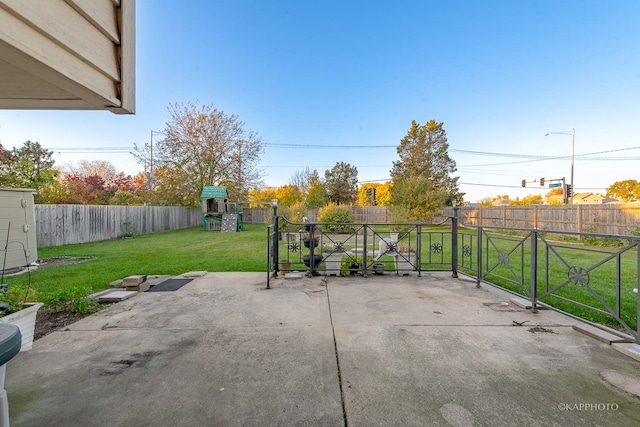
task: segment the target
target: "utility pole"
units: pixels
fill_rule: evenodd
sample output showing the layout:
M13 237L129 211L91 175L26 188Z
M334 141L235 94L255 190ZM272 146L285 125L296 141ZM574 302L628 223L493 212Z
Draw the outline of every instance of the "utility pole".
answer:
M163 135L165 134L161 131L157 131L151 130L150 133L149 155L149 161L150 165L149 169L150 169L149 173L148 182L148 187L151 188L153 187L153 138L154 134L158 134Z
M570 204L573 205L574 180L574 174L575 152L575 128L571 128L573 130L569 131L549 132L544 135L547 136L552 134L567 135L572 135L572 145L571 166L570 187L571 191ZM565 201L566 199L568 204L569 200L565 196Z
M153 175L153 136L154 132L152 129L150 132L150 168L149 179L151 182Z

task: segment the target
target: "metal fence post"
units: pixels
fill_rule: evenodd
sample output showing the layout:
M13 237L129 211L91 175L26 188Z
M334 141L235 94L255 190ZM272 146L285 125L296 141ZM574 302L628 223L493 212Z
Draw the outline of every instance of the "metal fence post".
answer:
M454 201L453 212L453 216L451 219L452 240L451 244L452 258L452 278L458 278L458 209Z
M316 271L315 254L315 249L316 239L315 235L316 227L315 223L311 223L309 226L309 250L310 248L309 270L306 274L307 277L312 277L321 275Z
M538 235L537 231L532 231L530 235L531 241L531 264L530 284L531 288L530 292L531 304L531 313L537 313L537 308L536 304L537 296L537 245Z
M277 277L278 273L278 269L279 253L279 221L278 210L277 199L272 200L273 212L273 229L274 231L272 243L273 247L273 263L274 277Z
M363 240L363 274L366 278L367 274L367 249L368 241L367 243L368 225L364 223L363 229L364 227Z
M421 270L422 272L421 266L422 262L421 261L422 241L422 237L421 224L417 224L416 229L417 236L416 241L416 260L418 268L418 277L422 277L421 274Z
M636 240L637 265L636 268L636 289L638 292L636 293L637 297L636 305L637 309L636 319L640 319L640 240ZM636 325L636 343L640 343L640 333L639 335L640 327Z
M482 227L478 227L477 232L477 240L476 257L477 255L476 264L477 271L476 274L476 287L479 288L481 287L482 275L482 239L483 231Z

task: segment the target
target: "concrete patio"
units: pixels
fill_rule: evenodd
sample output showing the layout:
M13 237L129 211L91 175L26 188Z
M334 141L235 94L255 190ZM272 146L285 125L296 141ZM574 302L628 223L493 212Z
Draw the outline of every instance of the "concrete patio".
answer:
M579 321L548 309L535 314L507 302L512 295L487 285L477 290L472 279L453 279L448 272L418 276L322 277L272 280L272 289L266 290L266 273L207 273L174 292L143 292L35 342L32 350L21 353L8 363L6 381L12 426L278 426L282 425L371 426L636 426L640 424L640 363L606 344L571 329Z

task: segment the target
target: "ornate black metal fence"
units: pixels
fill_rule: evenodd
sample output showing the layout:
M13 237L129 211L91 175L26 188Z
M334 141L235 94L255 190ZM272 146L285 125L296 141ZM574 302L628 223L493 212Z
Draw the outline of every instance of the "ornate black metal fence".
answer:
M271 278L281 273L296 273L311 276L323 274L337 276L381 274L421 274L425 271L451 271L454 278L460 272L475 278L478 288L484 281L501 287L530 300L533 311L541 304L551 306L587 320L605 324L625 332L640 342L637 323L640 316L640 295L636 292L640 285L640 254L638 237L477 226L460 223L454 207L454 215L437 224L364 224L292 223L276 215L269 229L269 262L267 288Z

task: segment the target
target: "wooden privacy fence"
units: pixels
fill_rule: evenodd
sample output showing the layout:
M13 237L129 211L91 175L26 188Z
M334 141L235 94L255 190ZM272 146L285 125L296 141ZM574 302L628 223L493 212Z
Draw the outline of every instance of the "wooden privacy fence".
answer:
M542 205L520 206L482 206L470 207L464 206L459 208L459 216L463 223L486 227L525 228L563 232L588 233L595 233L613 235L631 235L640 231L640 204L632 203L628 204L615 204L599 205L595 204L566 206ZM443 213L447 215L453 215L453 208L446 208Z
M36 234L38 247L91 242L122 237L132 231L136 234L143 234L202 226L202 214L199 208L149 206L44 205L35 205ZM561 232L594 233L617 235L630 235L640 229L640 204L549 206L543 205L521 206L491 206L459 207L459 215L463 223L481 226L517 228L531 228ZM391 223L391 207L351 207L356 223ZM264 224L271 209L259 208L244 208L243 221L248 224ZM309 222L317 222L318 209L308 211ZM442 212L443 217L453 216L453 208L445 208Z
M194 227L202 227L202 213L200 208L194 208L167 206L58 205L39 204L35 206L36 239L38 247L57 246L68 244L86 243L123 237L131 233L136 234L145 234ZM266 209L245 209L243 215L243 222L248 223L264 223Z
M632 235L640 230L640 204L630 203L626 204L589 205L585 204L569 206L547 205L513 206L463 206L458 208L459 213L462 223L478 226L489 227L536 229L562 232L593 233L616 235ZM392 223L391 207L377 206L361 207L355 206L350 208L355 218L355 223ZM438 222L444 218L453 216L453 208L449 207L442 210L441 216L434 217L432 222ZM307 216L310 222L320 222L318 218L318 209L308 210Z
M92 242L122 237L129 233L144 234L198 226L202 224L201 208L145 206L49 205L35 205L37 238L37 247L56 246L71 244Z

